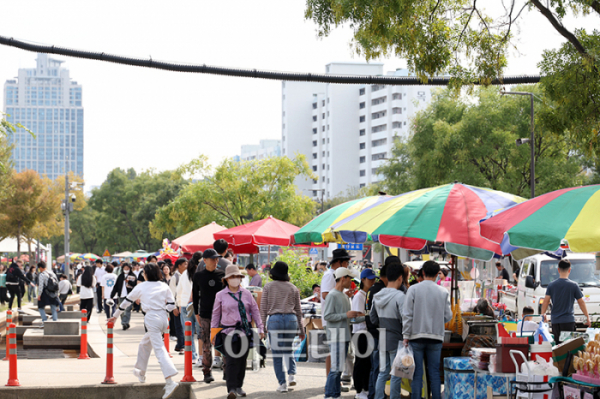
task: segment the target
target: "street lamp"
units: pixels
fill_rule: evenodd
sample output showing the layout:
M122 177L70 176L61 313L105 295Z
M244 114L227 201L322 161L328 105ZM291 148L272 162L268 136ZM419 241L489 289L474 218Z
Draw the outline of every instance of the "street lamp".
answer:
M321 215L324 211L324 195L325 189L305 189L305 191L314 191L312 192L320 191L321 193Z
M73 210L73 204L76 200L76 196L73 194L71 197L70 192L70 188L76 188L79 183L75 182L69 184L68 173L69 170L68 163L69 158L66 155L65 164L65 197L62 202L61 207L65 216L64 237L64 258L65 264L64 268L64 272L68 277L70 274L68 253L70 252L70 224L69 215Z
M519 146L526 143L530 143L531 168L530 175L531 173L530 182L531 194L531 198L535 198L535 148L534 125L534 94L527 92L513 92L501 91L501 95L515 95L530 96L531 104L530 109L531 127L530 138L520 138L516 140L516 145Z

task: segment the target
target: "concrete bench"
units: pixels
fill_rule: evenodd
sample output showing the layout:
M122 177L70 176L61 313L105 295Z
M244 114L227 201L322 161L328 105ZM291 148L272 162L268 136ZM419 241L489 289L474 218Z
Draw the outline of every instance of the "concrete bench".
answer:
M66 335L75 336L79 336L80 328L79 321L75 320L60 320L56 321L48 320L44 323L44 336L62 336Z

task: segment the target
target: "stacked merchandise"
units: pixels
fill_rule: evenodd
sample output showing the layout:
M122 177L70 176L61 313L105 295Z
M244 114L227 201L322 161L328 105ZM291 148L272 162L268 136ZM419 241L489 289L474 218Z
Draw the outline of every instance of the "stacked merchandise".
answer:
M490 348L472 348L470 352L471 357L470 360L470 364L475 368L481 370L489 370L490 358L491 356L496 354L496 349Z
M596 334L595 339L587 344L584 351L578 351L577 356L574 356L572 364L576 372L573 376L574 379L591 384L600 385L600 334Z

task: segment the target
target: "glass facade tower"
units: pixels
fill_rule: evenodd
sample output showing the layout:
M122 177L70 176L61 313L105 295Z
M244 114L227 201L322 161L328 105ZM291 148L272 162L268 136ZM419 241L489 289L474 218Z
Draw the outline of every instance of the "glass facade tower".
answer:
M19 123L35 133L35 138L23 129L19 129L9 139L14 145L12 159L17 172L27 169L36 170L41 176L45 175L53 180L65 173L65 169L83 177L84 121L84 113L82 105L82 87L70 78L69 71L61 65L63 61L52 59L46 54L37 54L37 68L24 68L19 70L17 79L6 80L4 87L4 112L9 115L6 119L13 124Z

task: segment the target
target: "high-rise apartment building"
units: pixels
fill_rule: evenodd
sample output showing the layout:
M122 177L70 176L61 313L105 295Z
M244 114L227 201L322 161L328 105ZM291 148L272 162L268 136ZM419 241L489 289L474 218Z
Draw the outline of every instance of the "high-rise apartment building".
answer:
M4 87L4 111L9 122L22 124L34 133L34 137L22 128L9 138L14 145L12 157L17 172L27 169L32 169L52 179L65 174L65 170L74 172L76 175L83 176L83 158L84 138L83 134L84 118L82 103L82 87L70 78L69 70L62 66L63 61L51 58L46 54L37 54L37 68L20 68L17 79L6 80Z
M282 139L283 155L292 157L296 154L304 154L318 179L314 180L297 179L296 184L304 193L316 199L321 198L321 190L325 200L344 193L350 188L359 188L380 181L379 167L390 158L395 140L409 135L410 120L416 112L425 108L431 98L430 88L425 86L354 85L292 82L286 81L282 83ZM383 75L383 63L331 63L326 66L326 73L340 75ZM408 76L408 70L397 70L387 75Z
M273 139L260 140L259 145L241 145L241 151L240 160L245 161L268 158L271 157L277 157L281 156L281 140Z

